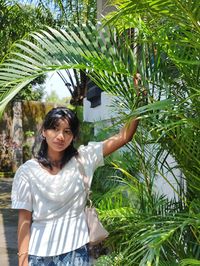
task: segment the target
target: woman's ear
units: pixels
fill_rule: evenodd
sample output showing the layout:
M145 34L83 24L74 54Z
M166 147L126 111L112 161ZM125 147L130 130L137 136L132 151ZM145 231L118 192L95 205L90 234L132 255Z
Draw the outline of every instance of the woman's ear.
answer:
M42 130L41 134L43 138L46 138L46 134L45 130Z
M76 142L78 138L77 136L73 136L73 140L71 141Z

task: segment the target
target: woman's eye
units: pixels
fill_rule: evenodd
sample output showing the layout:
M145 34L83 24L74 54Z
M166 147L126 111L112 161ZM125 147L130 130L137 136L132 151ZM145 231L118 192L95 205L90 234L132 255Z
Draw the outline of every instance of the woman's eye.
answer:
M69 135L73 134L72 133L71 130L66 130L65 133Z
M52 130L56 131L60 130L56 127L53 127Z

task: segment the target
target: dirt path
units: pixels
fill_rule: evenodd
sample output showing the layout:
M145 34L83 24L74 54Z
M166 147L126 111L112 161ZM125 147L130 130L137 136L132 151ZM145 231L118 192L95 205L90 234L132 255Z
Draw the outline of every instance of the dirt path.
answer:
M12 178L0 178L0 265L3 266L16 266L18 265L17 260L17 211L11 209L10 206L11 202L10 199L10 195L12 183Z

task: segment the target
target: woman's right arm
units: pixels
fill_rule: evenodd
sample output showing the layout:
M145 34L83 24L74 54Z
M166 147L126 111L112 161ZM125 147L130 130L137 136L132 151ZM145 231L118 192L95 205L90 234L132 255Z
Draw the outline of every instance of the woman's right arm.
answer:
M24 209L20 209L19 211L18 222L18 258L19 266L28 266L28 251L30 236L30 230L32 218L32 214L31 212Z

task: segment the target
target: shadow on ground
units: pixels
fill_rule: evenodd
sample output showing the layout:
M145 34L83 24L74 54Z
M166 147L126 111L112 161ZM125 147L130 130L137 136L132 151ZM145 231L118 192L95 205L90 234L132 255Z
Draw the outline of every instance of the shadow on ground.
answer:
M10 196L12 184L12 178L0 178L0 265L3 266L16 266L18 265L17 260L17 211L11 209L11 203Z

